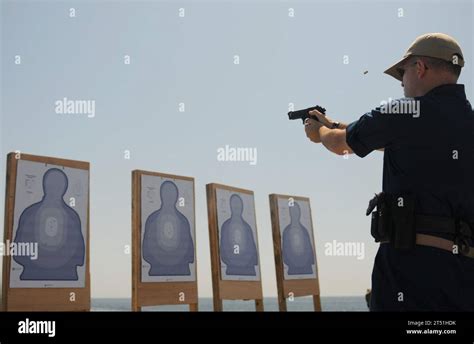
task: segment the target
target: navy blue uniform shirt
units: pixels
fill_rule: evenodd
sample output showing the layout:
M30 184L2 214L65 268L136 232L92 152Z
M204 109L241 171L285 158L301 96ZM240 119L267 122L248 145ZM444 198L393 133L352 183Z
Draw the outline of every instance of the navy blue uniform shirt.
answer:
M376 149L384 148L383 179L382 190L388 193L410 193L416 195L415 210L417 214L458 218L474 222L474 113L465 93L464 85L452 84L436 87L423 96L396 100L365 114L346 128L346 141L357 156L364 157ZM396 250L389 244L382 244L376 256L372 278L372 289L371 310L474 310L474 259L432 247L418 246L414 250L406 251ZM431 234L428 228L417 231ZM368 197L375 192L380 190L369 190ZM445 238L452 239L448 234Z

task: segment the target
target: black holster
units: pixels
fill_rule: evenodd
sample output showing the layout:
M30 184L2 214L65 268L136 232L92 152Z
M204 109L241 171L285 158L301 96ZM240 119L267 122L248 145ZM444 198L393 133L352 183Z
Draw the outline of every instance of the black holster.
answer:
M372 218L371 225L371 233L376 242L390 242L395 248L402 249L410 249L415 247L416 243L415 214L415 196L404 194L397 195L381 192L374 197L369 203L366 215L371 214Z

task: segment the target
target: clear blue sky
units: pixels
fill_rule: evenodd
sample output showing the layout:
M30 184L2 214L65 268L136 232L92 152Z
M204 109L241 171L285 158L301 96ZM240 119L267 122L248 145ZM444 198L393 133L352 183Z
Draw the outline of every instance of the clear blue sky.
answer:
M418 35L428 32L443 32L454 36L464 49L466 64L459 83L465 83L469 99L473 100L473 1L235 1L166 1L2 1L1 35L1 128L0 189L5 189L5 156L11 151L89 161L91 166L91 268L93 297L130 297L131 258L123 252L131 237L131 170L140 169L196 177L196 220L199 291L201 296L212 295L205 184L216 182L254 190L264 293L268 296L276 295L276 288L268 193L291 194L310 197L311 201L322 295L361 295L369 287L372 265L377 246L370 237L369 218L364 215L368 199L381 188L383 152L375 152L363 159L353 156L348 159L333 155L307 140L301 122L289 122L286 115L289 102L300 108L318 104L327 107L329 116L344 122L352 122L384 100L403 96L400 83L381 72L400 58L408 46ZM62 98L96 100L96 117L56 114L54 102ZM257 165L217 161L217 148L226 146L258 148ZM324 256L324 244L333 240L365 243L365 258ZM131 65L123 64L123 55L131 55ZM123 159L124 150L131 150L131 160ZM22 65L14 65L15 54L21 56ZM70 7L76 8L76 18L69 18ZM178 112L179 102L185 102L185 113ZM185 7L185 18L178 17L180 7ZM295 18L288 17L289 7L295 9ZM240 65L234 65L234 55L240 55ZM4 201L1 197L0 213L3 220ZM343 55L349 55L349 64L343 64ZM404 17L398 18L398 8L403 8Z

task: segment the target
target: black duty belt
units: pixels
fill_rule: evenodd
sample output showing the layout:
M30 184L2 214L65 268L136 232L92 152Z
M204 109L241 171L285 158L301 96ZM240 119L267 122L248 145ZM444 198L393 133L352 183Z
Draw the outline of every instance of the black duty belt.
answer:
M372 225L371 232L376 242L385 243L392 243L397 248L412 248L416 245L420 245L436 247L469 257L474 258L474 248L470 246L470 241L473 237L473 233L474 223L454 218L434 216L422 215L415 214L414 203L414 196L410 195L388 195L384 193L380 193L370 200L366 215L372 215ZM453 236L454 241L446 239L433 235L418 233L420 231L424 231L436 234L448 234Z

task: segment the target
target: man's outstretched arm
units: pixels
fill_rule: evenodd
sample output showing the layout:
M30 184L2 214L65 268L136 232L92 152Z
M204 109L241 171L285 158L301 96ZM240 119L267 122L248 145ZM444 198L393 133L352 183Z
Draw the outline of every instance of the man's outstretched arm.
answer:
M322 144L330 151L338 155L344 155L353 153L352 149L347 145L346 138L346 129L329 129L322 125L319 129L319 133L321 140Z
M307 137L312 141L316 143L321 143L330 151L336 154L341 155L351 154L354 152L347 143L346 136L346 131L347 125L339 122L338 128L330 129L333 125L334 121L316 110L309 112L313 115L318 117L319 121L307 119L305 123L305 129ZM385 149L381 148L377 150L383 151Z

